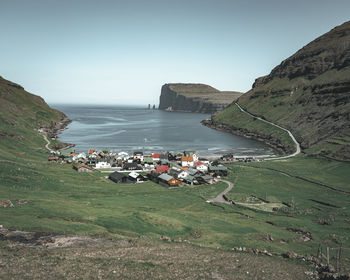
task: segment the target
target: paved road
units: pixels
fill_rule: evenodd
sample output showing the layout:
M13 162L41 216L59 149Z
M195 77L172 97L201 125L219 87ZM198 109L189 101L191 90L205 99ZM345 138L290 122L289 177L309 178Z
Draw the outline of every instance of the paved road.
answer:
M252 117L262 121L270 124L278 128L287 132L295 144L296 146L296 151L292 154L285 156L279 157L269 158L263 159L266 160L271 160L284 159L296 156L297 155L301 152L300 144L297 141L293 135L290 131L278 125L263 119L252 114L244 110L239 104L235 102L235 105L243 112L247 114Z
M207 200L208 203L213 203L217 202L218 203L222 203L231 204L231 203L225 200L223 196L227 194L233 187L233 183L229 181L221 179L219 181L223 182L229 185L228 186L223 192L222 192L214 198L210 199Z

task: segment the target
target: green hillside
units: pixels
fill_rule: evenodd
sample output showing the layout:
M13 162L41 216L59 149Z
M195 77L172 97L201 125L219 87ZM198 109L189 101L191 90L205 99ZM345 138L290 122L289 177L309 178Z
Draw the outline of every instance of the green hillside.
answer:
M60 127L60 123L64 123L68 122L66 116L62 113L54 109L50 108L42 98L27 92L19 85L4 79L0 76L0 147L1 153L0 157L14 156L14 152L24 151L30 153L36 149L43 148L44 139L37 131L40 127L49 133L53 132Z
M249 112L282 126L291 131L301 145L305 152L313 154L320 154L342 160L350 160L350 22L346 22L308 44L292 56L285 60L268 75L260 78L255 81L253 88L238 99L238 103ZM218 123L222 123L235 128L254 132L267 137L272 137L283 143L287 152L291 150L291 143L284 133L277 133L278 129L245 116L234 104L212 118Z

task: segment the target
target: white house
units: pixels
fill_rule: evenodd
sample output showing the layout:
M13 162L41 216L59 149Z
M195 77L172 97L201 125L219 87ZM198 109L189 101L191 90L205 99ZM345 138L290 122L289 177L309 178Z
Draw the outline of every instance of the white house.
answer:
M187 171L183 171L178 174L178 179L182 179L186 178L189 174Z
M197 165L196 168L198 171L205 173L208 171L208 166L204 164L199 164L201 165Z
M137 183L142 182L143 182L143 180L142 176L138 173L134 171L133 171L129 173L129 177L134 181Z
M95 168L111 168L111 167L110 163L108 163L104 161L99 161L101 162L97 162Z
M181 161L182 167L193 167L194 165L194 160L192 156L182 156Z

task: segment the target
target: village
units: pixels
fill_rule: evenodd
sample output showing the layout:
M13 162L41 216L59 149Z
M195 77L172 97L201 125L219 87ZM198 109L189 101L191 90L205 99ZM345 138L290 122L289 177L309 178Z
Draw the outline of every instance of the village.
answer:
M150 180L164 186L171 188L189 185L212 184L216 182L222 177L228 175L227 167L220 163L218 159L212 160L200 156L194 151L186 151L179 153L173 153L169 152L163 153L151 153L147 154L141 151L136 151L131 154L124 152L114 153L107 150L99 151L95 149L91 149L86 153L77 153L71 148L57 152L49 157L48 161L53 163L68 164L72 164L73 169L77 170L77 172L91 172L98 171L106 173L111 173L107 176L112 182L126 184L141 183Z

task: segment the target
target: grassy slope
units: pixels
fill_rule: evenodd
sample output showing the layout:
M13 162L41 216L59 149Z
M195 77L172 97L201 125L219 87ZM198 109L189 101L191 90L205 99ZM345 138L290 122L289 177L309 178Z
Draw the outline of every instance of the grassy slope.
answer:
M239 104L250 113L257 115L282 126L290 130L299 142L304 150L310 154L322 154L333 158L350 161L350 128L349 124L350 100L350 63L350 22L346 22L314 40L274 68L269 75L259 78L255 82L252 89L239 98ZM278 135L273 127L269 128L260 122L254 123L252 118L243 117L237 109L231 106L219 113L213 120L238 128L244 128L265 135L271 135L280 139L287 147L290 143L283 134Z
M350 110L349 103L336 107L332 104L320 105L313 100L313 102L303 102L306 100L312 100L312 95L311 88L316 85L321 86L331 83L340 83L348 81L350 76L350 69L344 69L340 71L331 70L324 73L311 81L300 78L290 80L286 78L282 79L276 78L257 90L262 93L254 94L254 99L242 96L239 102L241 106L254 114L265 117L269 121L275 122L291 130L297 139L307 148L310 153L318 153L322 151L329 154L335 151L345 145L349 145L350 129L343 129L335 134L331 135L320 141L317 140L317 130L315 133L315 127L321 130L332 126L331 120L325 119L334 112L346 114ZM303 121L309 116L318 115L318 120ZM266 97L265 93L276 90L279 94ZM340 123L346 120L339 120Z

